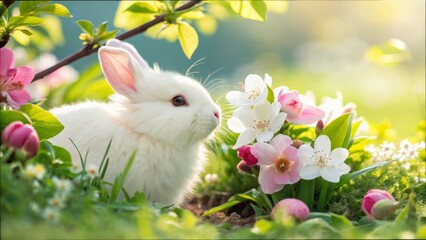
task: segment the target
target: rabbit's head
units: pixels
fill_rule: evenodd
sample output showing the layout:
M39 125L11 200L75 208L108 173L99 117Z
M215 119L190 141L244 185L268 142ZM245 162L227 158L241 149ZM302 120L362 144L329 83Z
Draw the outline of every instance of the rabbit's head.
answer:
M196 81L188 77L172 72L165 72L156 67L152 70L132 45L116 40L109 40L106 45L99 49L99 57L102 69L106 78L117 94L112 99L120 105L120 110L116 119L125 127L129 128L133 133L146 135L154 139L173 144L182 145L200 141L207 138L218 127L221 118L220 109L214 102L207 91Z

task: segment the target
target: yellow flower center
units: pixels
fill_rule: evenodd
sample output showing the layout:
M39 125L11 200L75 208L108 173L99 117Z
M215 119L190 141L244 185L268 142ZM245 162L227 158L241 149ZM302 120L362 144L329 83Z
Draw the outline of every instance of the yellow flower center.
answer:
M281 157L275 164L276 169L280 172L283 173L289 170L291 166L291 162L285 158Z
M268 120L264 120L256 121L258 120L253 120L253 124L252 128L256 129L259 132L265 132L266 130L270 130L269 127L270 121Z

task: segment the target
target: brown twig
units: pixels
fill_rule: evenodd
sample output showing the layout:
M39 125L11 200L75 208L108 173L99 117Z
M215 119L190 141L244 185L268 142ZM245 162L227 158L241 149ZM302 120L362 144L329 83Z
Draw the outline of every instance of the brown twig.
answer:
M33 82L38 80L44 77L58 69L71 63L79 59L87 56L93 53L98 51L99 47L93 49L93 45L88 45L81 49L77 52L63 59L54 65L42 71L37 73L32 81ZM159 15L152 20L138 27L128 31L116 37L116 39L123 40L133 36L140 33L144 32L151 27L155 25L164 21L166 16L167 15ZM200 0L192 0L177 8L176 7L175 11L180 11L188 9L202 1Z

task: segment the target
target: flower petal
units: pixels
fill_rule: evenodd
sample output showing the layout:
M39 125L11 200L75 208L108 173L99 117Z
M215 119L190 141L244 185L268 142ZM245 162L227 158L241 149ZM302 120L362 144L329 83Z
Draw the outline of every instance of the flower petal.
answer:
M261 186L262 191L267 194L271 194L278 191L282 189L284 185L278 184L275 183L274 178L275 166L260 166L259 178L258 179L259 183Z
M284 94L288 92L289 92L289 88L285 86L282 86L278 87L273 90L274 94L276 100L278 101L280 95Z
M266 142L272 139L273 135L273 132L267 131L268 132L264 132L260 134L259 133L256 137L256 140L259 142Z
M330 154L330 164L337 166L344 162L347 158L349 154L348 150L344 148L336 148L335 150L334 148Z
M23 88L24 87L30 84L35 75L34 69L30 67L26 66L21 66L16 69L17 71L15 76L12 81L13 82L20 82L23 84Z
M270 142L271 145L275 148L277 152L281 153L285 152L283 151L290 146L291 146L292 142L291 138L289 136L281 134L279 134L273 138Z
M3 47L3 48L0 49L0 75L4 76L5 75L6 75L7 70L14 67L15 61L15 59L12 51L8 48Z
M254 109L255 119L260 120L269 120L271 119L273 115L273 111L272 107L270 103L265 101L265 102L259 104L255 106L254 105Z
M325 112L317 107L306 105L305 104L302 112L301 115L296 118L298 119L292 119L292 121L288 121L296 124L312 124L320 120L325 116Z
M337 167L341 173L342 175L350 172L351 169L347 164L343 163L339 165L337 166L339 167Z
M341 172L337 169L339 168L333 167L322 167L320 171L320 175L327 181L335 183L339 182L341 174Z
M300 170L299 174L302 179L304 179L309 180L314 179L320 176L320 169L318 166L314 165L307 165L303 167Z
M263 91L265 87L265 83L261 77L259 75L255 74L250 74L246 77L245 82L245 92L248 93L252 91L258 92L257 91L261 92Z
M274 180L276 184L291 184L291 180L290 176L287 172L283 173L282 173L278 171L274 171Z
M244 105L248 105L250 101L249 102L249 98L248 94L242 92L236 91L231 91L226 94L226 98L230 104L238 106Z
M258 164L261 165L269 165L274 164L277 159L279 153L278 153L272 145L266 143L258 142L250 149L251 153L258 159Z
M256 135L256 134L253 130L249 129L244 130L239 136L235 145L233 148L236 149L242 146L250 143L255 139Z
M13 101L15 103L16 103L20 105L25 104L29 102L31 98L30 94L24 89L20 89L22 90L10 91L9 90L8 94ZM13 107L12 104L11 106Z
M243 132L246 128L242 122L241 121L241 120L236 117L231 117L227 122L227 124L230 130L234 132L239 133Z
M315 162L315 153L313 148L308 144L304 144L300 146L297 153L300 161L305 164L314 164Z
M298 149L294 148L296 147L289 146L284 150L283 154L287 159L293 162L293 164L298 164L299 160L297 153L298 153Z
M287 115L286 113L282 112L277 115L274 120L273 119L269 126L271 131L274 132L274 133L279 131L283 125L286 119Z
M293 165L291 171L289 171L290 179L290 183L292 184L298 182L300 179L301 178L299 173L301 168L302 168L302 164L300 162L298 163Z
M331 146L331 142L328 136L324 135L320 135L315 141L314 148L315 152L320 151L321 151L325 154L329 155L330 154Z
M270 88L272 85L272 79L270 75L266 73L264 77L264 81Z

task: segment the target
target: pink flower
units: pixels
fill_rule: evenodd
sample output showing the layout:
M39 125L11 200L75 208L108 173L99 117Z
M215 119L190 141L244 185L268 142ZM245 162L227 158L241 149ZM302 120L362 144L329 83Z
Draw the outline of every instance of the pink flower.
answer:
M26 157L30 157L34 156L37 152L39 145L39 139L37 133L32 126L28 124L24 124L20 121L16 121L11 123L3 130L2 137L2 142L5 146L15 148L13 149L19 150L17 149L24 151Z
M370 219L382 219L392 214L396 209L398 203L389 192L382 190L377 189L373 189L368 191L368 192L364 197L361 204L362 209Z
M257 159L251 152L251 146L247 145L244 145L238 149L238 157L240 157L248 166L252 166L256 164L257 164L258 160Z
M23 104L28 103L31 97L29 93L23 88L30 84L35 75L33 69L27 66L22 66L14 69L15 59L13 53L10 49L6 48L1 48L0 51L0 103L8 103L12 108L17 109Z
M299 171L302 167L302 163L299 161L296 148L292 146L292 142L291 137L279 134L270 141L270 144L258 142L251 148L251 152L258 160L258 164L260 165L260 169L258 181L261 186L262 191L268 194L271 194L280 190L284 187L285 184L292 184L297 182L300 180Z
M275 205L271 212L271 216L273 219L277 219L280 215L278 214L285 214L291 216L296 219L301 221L307 219L310 213L308 206L302 201L298 199L291 198L287 198L287 199L282 200Z
M295 90L289 91L288 88L283 88L279 91L277 99L281 105L281 110L288 114L286 120L291 123L298 124L312 124L323 118L325 115L324 111L314 106L304 103L299 97L299 93Z

